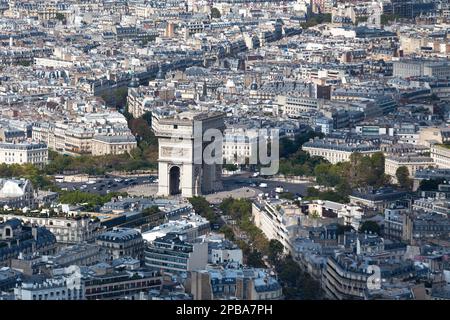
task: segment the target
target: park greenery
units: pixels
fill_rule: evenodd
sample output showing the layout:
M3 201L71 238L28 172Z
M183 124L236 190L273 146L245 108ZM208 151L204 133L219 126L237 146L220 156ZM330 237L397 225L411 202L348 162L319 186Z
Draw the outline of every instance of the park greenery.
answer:
M232 171L237 171L239 169L237 165L235 164L224 164L223 166L223 170L224 169L231 172Z
M214 6L211 10L211 18L215 18L219 19L221 16L221 14L219 10L215 7Z
M128 88L126 87L121 87L114 90L107 91L102 94L101 97L105 102L108 106L112 107L119 108L123 107L126 103L128 92Z
M54 185L52 179L47 176L44 172L35 166L31 164L8 164L2 163L0 166L0 177L5 178L25 178L29 180L32 184L34 188L47 189L54 189Z
M291 176L312 176L314 172L314 168L319 164L326 161L322 158L318 157L312 157L305 151L301 150L301 146L306 142L313 138L317 137L322 138L323 134L309 131L305 134L296 135L293 140L286 137L281 138L279 146L280 163L279 172L284 175Z
M398 183L400 187L407 190L411 190L413 185L413 181L410 177L408 168L405 166L400 166L396 171L396 176Z
M155 169L157 166L158 148L157 139L150 127L151 123L151 115L148 113L139 118L133 118L126 110L124 114L128 121L128 125L132 134L137 138L137 148L135 148L129 153L114 155L105 155L99 156L85 155L75 156L63 155L53 151L49 151L49 158L50 162L46 167L44 171L48 174L61 174L66 172L81 173L95 175L102 175L108 172L115 171L124 171L131 172L139 170L146 170Z
M431 180L425 179L420 181L419 188L420 191L428 191L437 190L439 185L444 183L447 180L444 178L439 178L437 179L429 179Z
M105 195L102 195L75 190L75 191L60 191L59 202L66 204L71 204L75 205L79 204L83 204L87 210L94 210L108 202L111 201L112 198L120 196L127 196L126 193L115 192L111 192Z
M379 235L381 235L381 228L379 224L377 222L368 220L368 221L363 222L361 226L360 227L359 232L363 233L367 232Z
M215 213L210 204L204 197L199 196L195 196L188 199L191 204L192 205L195 212L197 214L205 218L212 224L216 224L219 220L219 216Z
M72 156L60 154L49 150L49 164L45 167L44 172L47 174L79 173L93 175L102 175L108 172L115 171L128 171L128 172L145 169L154 169L155 165L144 158L142 151L136 148L129 154L110 155L96 156L88 155Z
M396 20L400 18L398 15L382 14L380 20L381 25L387 25Z
M283 288L283 294L287 300L319 300L323 298L323 292L318 281L314 280L306 271L302 270L298 263L290 256L281 259L275 264L275 268L278 274L278 278Z
M235 200L237 199L227 198L222 201L220 208L223 214L229 216L235 221L238 228L248 236L248 242L241 239L236 239L235 232L232 227L228 225L224 225L220 228L220 232L224 233L225 237L231 241L235 241L242 250L244 255L247 259L247 264L254 267L266 267L262 259L264 255L268 254L269 246L269 242L262 232L254 225L251 219L251 201L244 199ZM213 224L218 223L220 218L218 213L214 211L211 205L204 197L199 196L195 196L188 199L192 205L195 212L208 220Z
M333 164L324 162L317 165L314 170L314 175L318 184L327 187L334 188L335 191L328 191L320 192L311 187L307 190L311 193L307 196L334 201L336 200L322 198L320 197L334 198L338 196L345 201L354 189L369 187L380 188L390 183L390 177L384 173L385 158L382 152L378 152L371 155L365 155L358 153L353 153L350 157L350 161Z
M161 211L158 206L154 205L148 208L145 208L142 212L142 216L145 217L151 216L160 212L162 212Z
M245 245L241 244L243 250L247 250L250 253L255 250L263 256L269 254L269 241L258 227L253 223L252 216L252 204L250 200L246 199L234 199L230 197L223 200L220 206L220 208L224 214L229 216L236 221L236 224L239 229L246 234L248 240L251 244L250 251Z
M66 24L67 20L64 14L63 14L59 12L57 13L56 14L55 18L60 21L64 24Z
M301 26L304 30L305 29L324 23L330 23L331 21L332 16L331 13L327 13L325 14L315 14L309 15L305 23L302 23Z
M32 65L32 61L28 61L22 60L16 63L21 66L28 67Z

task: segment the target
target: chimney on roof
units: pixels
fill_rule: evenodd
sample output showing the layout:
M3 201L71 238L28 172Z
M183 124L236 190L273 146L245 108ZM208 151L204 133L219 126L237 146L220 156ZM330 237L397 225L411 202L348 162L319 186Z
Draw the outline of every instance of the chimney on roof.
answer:
M33 225L32 228L32 235L33 239L37 241L37 236L38 238L37 233L37 226Z

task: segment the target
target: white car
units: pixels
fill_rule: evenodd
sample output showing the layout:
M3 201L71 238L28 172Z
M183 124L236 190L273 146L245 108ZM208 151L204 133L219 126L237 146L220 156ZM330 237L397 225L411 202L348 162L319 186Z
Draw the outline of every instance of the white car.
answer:
M259 187L263 188L267 188L268 184L267 186L267 183L261 183L260 182Z
M281 193L285 191L284 190L283 187L279 186L275 188L275 192L277 193Z

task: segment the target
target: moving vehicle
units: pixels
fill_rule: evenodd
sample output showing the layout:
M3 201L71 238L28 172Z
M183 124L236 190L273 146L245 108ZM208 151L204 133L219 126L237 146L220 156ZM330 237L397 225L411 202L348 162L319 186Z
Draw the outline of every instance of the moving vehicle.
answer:
M279 186L278 185L275 189L275 190L276 193L280 193L284 192L284 191L283 187Z

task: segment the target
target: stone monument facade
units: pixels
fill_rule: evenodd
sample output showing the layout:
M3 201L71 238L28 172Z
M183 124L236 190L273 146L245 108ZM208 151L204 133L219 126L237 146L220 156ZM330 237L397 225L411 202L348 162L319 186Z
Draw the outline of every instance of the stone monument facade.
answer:
M222 144L221 140L213 140L216 145L216 150L220 151L220 162L212 163L205 163L204 158L205 148L212 142L203 140L205 132L209 129L216 129L220 131L223 138L224 124L224 114L219 112L183 112L171 117L160 117L157 115L152 115L152 127L158 140L159 146L158 169L158 196L169 196L181 194L184 197L190 197L215 192L222 189L221 179L222 167Z

